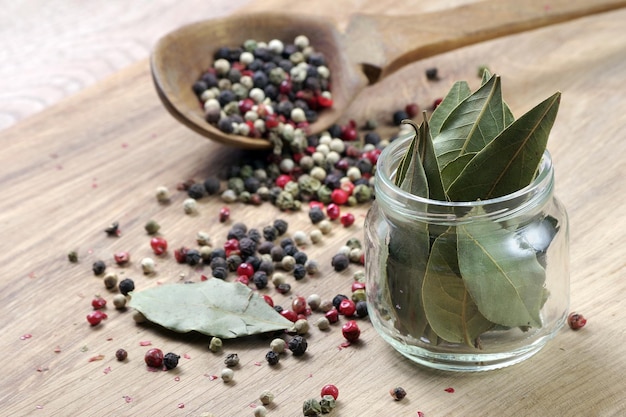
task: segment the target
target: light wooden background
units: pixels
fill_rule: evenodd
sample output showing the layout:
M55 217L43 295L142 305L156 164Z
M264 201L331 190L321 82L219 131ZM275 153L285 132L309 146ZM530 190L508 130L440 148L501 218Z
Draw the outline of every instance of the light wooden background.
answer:
M148 56L150 49L157 39L165 33L185 23L206 18L226 15L246 5L251 0L118 0L96 1L74 0L2 0L0 4L0 129L7 128L18 121L47 107Z

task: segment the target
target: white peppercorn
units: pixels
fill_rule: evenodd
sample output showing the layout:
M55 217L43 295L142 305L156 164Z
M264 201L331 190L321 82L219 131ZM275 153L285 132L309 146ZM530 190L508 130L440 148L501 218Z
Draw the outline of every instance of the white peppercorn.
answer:
M227 74L230 69L230 63L227 59L220 58L215 61L213 66L219 75L223 75Z
M264 390L259 397L259 399L263 405L267 405L273 402L274 398L275 398L274 394L270 391L268 390Z
M325 219L318 223L318 227L321 232L325 235L330 233L331 232L333 227L331 223L328 219Z
M315 151L311 156L315 164L319 166L323 166L325 162L325 156L323 153Z
M331 166L334 166L341 158L341 156L338 152L331 150L326 156L326 163Z
M287 271L291 271L294 269L296 262L295 258L292 256L287 255L283 257L280 263L283 270Z
M141 260L141 266L144 274L148 275L154 273L155 271L155 262L152 258L148 257L146 257Z
M324 155L326 157L330 151L329 145L321 143L316 147L315 151L320 153Z
M294 122L298 123L306 121L306 116L304 110L300 108L295 108L290 112L290 117Z
M310 45L310 43L308 37L304 35L298 35L294 40L294 45L300 49L303 49Z
M317 294L312 294L307 297L307 303L311 309L315 311L316 310L320 307L321 301L321 297Z
M327 317L321 317L315 322L316 328L317 326L319 330L326 330L330 328L330 323Z
M327 173L325 169L319 166L315 166L310 169L309 176L310 174L311 177L323 182L327 175ZM312 162L313 162L313 158L309 157Z
M318 141L318 145L322 144L327 145L329 146L333 139L330 134L330 133L326 131L321 134L319 139Z
M308 320L304 319L297 319L292 328L298 335L305 335L309 330L309 324Z
M293 160L289 158L285 158L280 161L279 167L280 169L283 173L288 173L292 172L295 167L295 164Z
M350 261L351 262L355 263L359 263L363 254L363 250L360 248L353 248L355 249L351 249L348 256Z
M245 51L240 54L239 61L246 66L254 61L254 56L251 52L247 51Z
M263 90L259 88L252 88L249 93L249 96L254 102L259 103L263 102L265 98L265 94Z
M196 241L198 245L203 246L211 246L210 236L208 232L202 231L198 231L196 237Z
M265 417L267 414L267 408L262 405L255 407L253 413L254 417Z
M127 299L123 294L116 294L113 298L112 302L116 309L123 309L126 307Z
M203 261L210 261L212 253L212 247L207 245L206 245L199 247L199 254Z
M353 182L361 178L361 172L358 167L352 166L346 171L346 174L351 181Z
M274 338L270 343L270 349L274 352L279 354L284 352L286 347L286 341L280 338Z
M337 251L337 254L341 254L346 256L347 257L349 256L351 249L350 247L346 245L342 245Z
M277 287L278 285L286 283L286 277L284 274L277 272L272 275L272 284ZM295 264L295 260L294 258L294 262Z
M188 214L195 214L197 211L197 201L192 198L188 198L183 201L183 208L185 213Z
M324 300L320 305L320 310L325 313L333 309L334 307L332 300Z
M232 203L236 201L237 201L237 196L235 191L230 189L228 189L221 193L221 199L226 203Z
M309 237L312 243L319 243L322 239L322 234L321 230L317 229L315 229L309 233Z
M146 317L139 311L137 310L136 309L133 313L132 317L135 322L138 323L143 323L147 321Z
M330 76L330 71L328 67L324 66L318 66L317 69L318 75L322 78L324 79L328 79ZM326 91L322 93L323 96ZM329 98L331 97L326 97Z
M224 368L221 372L221 377L223 381L223 382L227 383L232 381L234 377L234 372L232 369L228 368Z
M200 100L203 102L205 102L210 99L214 99L216 97L214 91L210 89L208 89L203 92L202 92L200 96Z
M307 244L308 243L307 236L306 232L299 230L295 232L294 231L293 238L295 243L299 246L303 246Z
M354 281L359 282L365 282L366 276L365 278L365 273L363 270L359 270L354 273L353 276Z
M170 194L168 188L164 186L158 186L156 190L156 198L158 202L163 203L168 202L170 198Z
M331 150L340 154L344 152L345 150L345 142L342 140L338 138L333 138L335 139L332 139L329 145L329 146Z
M114 272L107 272L104 277L103 281L105 286L105 288L110 289L110 290L116 288L118 281L118 277L116 273Z
M253 81L252 77L248 76L249 75L246 75L242 76L239 82L241 85L248 89L252 89L254 85L254 81Z

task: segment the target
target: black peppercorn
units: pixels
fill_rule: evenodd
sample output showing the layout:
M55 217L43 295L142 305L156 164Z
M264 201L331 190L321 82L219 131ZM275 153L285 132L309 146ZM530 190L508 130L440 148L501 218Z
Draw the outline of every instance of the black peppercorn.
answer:
M170 352L166 354L165 353L163 360L163 364L166 369L169 370L176 368L178 364L180 357L180 356L171 352Z
M126 278L119 282L118 287L119 290L121 294L126 295L135 289L134 281L130 278Z
M211 258L210 265L211 268L214 269L221 267L222 268L227 268L227 262L225 258L216 256Z
M305 338L301 336L295 336L288 342L288 347L291 351L294 356L302 356L307 351L308 344Z
M280 283L276 288L277 292L282 293L280 294L285 294L289 293L291 289L291 285L287 283Z
M364 140L366 144L370 144L375 146L379 144L381 140L381 139L380 135L376 132L374 131L370 131L372 132L367 132L364 137Z
M202 259L201 255L199 251L195 249L188 249L186 253L185 260L186 263L191 266L195 266L195 265L199 264Z
M217 87L218 83L218 81L216 75L212 73L208 72L207 72L202 75L201 79L205 84L207 88Z
M263 235L266 241L273 241L276 239L277 235L277 231L275 227L271 226L267 226L263 228Z
M339 309L339 306L342 301L348 299L348 297L342 294L338 294L333 298L332 302L333 306L337 309Z
M339 138L341 135L342 131L342 127L338 124L332 124L328 129L328 131L332 138Z
M248 232L247 236L257 244L259 244L260 243L262 239L262 235L260 231L259 230L255 228L251 228Z
M239 363L239 359L238 354L234 353L232 353L227 355L224 361L225 365L230 368L230 367L234 367L238 365Z
M283 307L279 305L276 305L273 307L275 311L279 313L283 311Z
M252 280L257 289L262 289L267 287L268 282L268 278L267 274L263 271L257 271L252 275Z
M296 280L300 280L304 278L307 274L305 266L302 264L296 264L294 267L293 273L294 277Z
M192 89L197 96L201 95L204 91L208 89L207 83L206 82L202 80L198 80L192 85Z
M271 350L269 351L268 351L265 357L269 365L277 365L279 362L280 358L279 354Z
M197 200L202 198L206 196L206 189L204 185L205 184L198 183L194 183L188 188L187 193L189 197Z
M390 395L395 399L393 400L399 401L406 397L406 391L401 387L397 387L390 390Z
M280 262L283 258L285 254L283 248L279 246L273 246L270 251L270 254L274 262Z
M439 79L438 74L438 69L435 67L430 68L426 69L425 73L428 80L437 80Z
M221 118L218 122L218 128L223 132L228 134L233 133L234 129L232 121L227 117L223 118Z
M261 264L261 259L255 256L248 256L244 261L252 266L254 271L255 271L259 270L260 262Z
M292 255L296 261L297 264L301 264L304 265L308 259L308 257L305 252L300 251L298 251Z
M95 275L100 275L104 273L106 269L106 265L104 261L100 260L96 261L95 261L92 266L92 269Z
M117 360L120 361L124 361L127 357L128 355L126 350L121 348L117 350L115 354Z
M281 238L280 245L283 249L284 248L291 245L291 246L295 245L295 244L292 238L287 237L282 239Z
M284 255L290 256L294 256L298 251L297 247L294 245L288 245L283 248Z
M204 186L206 191L208 195L213 195L217 194L220 190L221 188L221 184L219 179L215 177L209 177L211 178L207 178L204 182Z
M313 224L316 224L320 222L326 218L325 214L324 213L320 207L316 206L310 209L308 214L310 219Z
M232 228L228 231L227 236L227 240L234 239L239 240L245 237L246 237L246 231L239 228Z
M335 271L340 272L348 268L350 262L348 257L344 254L339 253L341 254L338 254L334 255L331 261L331 265L334 267Z
M279 236L284 234L287 232L288 228L288 224L285 220L281 219L276 219L273 224L274 228L276 228L277 231Z
M212 270L212 276L219 279L224 279L227 277L228 273L227 268L223 267L218 267L213 269Z
M239 266L243 262L242 257L236 254L231 254L226 260L227 266L230 272L231 271L236 271Z
M257 243L253 240L248 237L244 237L239 240L239 249L241 253L242 256L245 257L252 256L256 251Z
M224 249L222 248L212 249L210 258L212 259L217 258L226 258L226 254Z
M366 301L358 301L356 304L356 310L355 312L357 317L362 318L368 316L367 303Z
M398 126L401 124L402 120L408 119L409 117L407 112L403 110L400 110L393 113L393 121L394 125Z
M114 237L119 235L119 224L118 222L114 222L106 228L105 229L105 233L109 236L114 236Z
M262 260L259 265L258 270L261 271L265 272L268 276L272 274L274 271L274 264L271 262Z

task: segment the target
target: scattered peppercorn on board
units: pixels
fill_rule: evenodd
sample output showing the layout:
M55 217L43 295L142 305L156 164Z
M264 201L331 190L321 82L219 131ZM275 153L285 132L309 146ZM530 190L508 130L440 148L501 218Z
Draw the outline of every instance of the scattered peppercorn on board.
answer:
M0 134L1 243L0 280L2 335L0 349L7 361L0 391L3 415L253 416L269 390L274 398L266 406L268 416L299 416L305 401L321 397L322 388L331 383L339 392L330 416L549 415L622 415L625 411L623 372L626 367L626 335L620 322L621 302L626 290L621 199L626 172L624 135L626 99L620 93L626 73L626 41L622 33L626 10L619 10L469 47L412 64L365 91L354 101L343 121L377 119L384 137L396 129L388 127L392 112L413 101L426 110L459 78L478 86L477 68L484 64L507 79L505 98L516 116L526 111L538 98L559 89L564 95L549 145L555 164L558 194L568 210L571 224L571 307L586 317L587 325L576 332L566 327L540 353L523 363L498 371L463 375L427 370L408 361L383 341L365 319L356 319L361 335L349 344L342 333L345 316L324 332L312 325L305 337L309 345L303 355L281 354L279 364L270 367L265 358L273 338L257 336L224 340L221 352L209 351L210 337L198 334L180 334L134 322L131 310L121 311L113 306L114 291L106 290L102 278L94 276L91 265L101 258L121 278L132 277L138 290L164 284L199 280L211 270L176 263L173 249L194 244L198 230L208 231L214 246L222 245L234 221L261 229L279 217L289 222L288 234L316 229L305 210L286 214L268 203L258 206L231 203L229 221L220 222L219 211L226 204L216 197L199 199L195 216L183 212L186 193L174 191L178 182L192 178L202 181L242 157L242 153L205 140L176 122L163 108L154 90L147 61L143 61ZM357 219L349 228L334 220L335 227L316 244L308 244L303 250L319 263L319 274L292 283L291 292L282 296L271 287L258 292L271 295L276 304L289 305L294 297L318 293L324 301L350 292L357 263L338 273L330 264L334 253L351 238L362 238L366 206L343 208ZM342 25L354 9L347 4L323 0L299 5L298 13L326 13ZM181 356L175 369L150 373L143 356L154 347ZM360 1L359 12L397 14L425 10L417 1L390 10L391 2ZM165 255L155 257L144 225L153 218L170 245ZM109 301L103 310L108 316L94 327L85 320L97 295ZM277 0L252 3L245 11L288 9L290 2ZM154 189L166 184L173 193L169 205L157 203ZM154 275L143 275L140 259L149 256L156 260ZM237 353L240 363L224 373L226 355ZM117 266L113 255L128 251L131 261ZM108 236L103 229L119 221L119 236ZM438 80L427 80L426 69L438 67ZM401 388L407 395L396 401L391 394ZM78 262L69 263L68 252L77 252ZM123 362L116 358L118 349L127 351ZM311 323L323 315L313 311Z

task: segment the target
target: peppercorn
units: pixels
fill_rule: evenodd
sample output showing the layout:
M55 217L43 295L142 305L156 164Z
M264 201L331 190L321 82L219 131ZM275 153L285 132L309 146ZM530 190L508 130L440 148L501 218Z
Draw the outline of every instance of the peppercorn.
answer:
M116 358L118 361L122 361L126 360L128 355L126 350L121 348L117 350L115 354Z
M224 368L221 372L221 377L223 381L223 382L227 383L232 381L234 377L234 372L233 370L228 368Z
M205 180L203 184L206 192L209 195L214 195L218 193L220 191L221 187L221 183L219 179L215 177L210 177Z
M340 272L348 268L350 262L348 257L344 254L339 253L341 254L338 254L334 255L331 261L331 266L333 266L335 270L335 271Z
M123 265L130 261L130 254L125 251L121 251L114 254L114 258L115 262L119 265Z
M294 268L296 263L294 258L291 256L284 256L281 261L280 264L283 270L288 271L292 271Z
M294 257L294 256L298 251L297 247L294 245L289 244L283 248L284 254L288 256Z
M267 287L268 281L268 277L266 273L262 271L256 271L252 277L252 280L257 289L262 289Z
M245 257L252 256L256 251L257 244L255 241L248 237L244 237L239 240L239 250L241 251L241 255Z
M313 224L317 224L319 223L326 218L325 214L324 213L320 207L316 206L310 209L309 214L308 214L310 219Z
M133 280L129 278L125 278L118 284L118 288L121 294L126 295L135 289L134 281Z
M238 365L239 363L239 358L238 354L234 353L232 353L227 355L224 361L225 365L228 367L234 367Z
M88 314L86 317L87 320L91 326L95 326L99 324L102 320L107 319L108 315L100 310L95 310Z
M125 295L121 294L117 294L113 297L112 302L116 309L121 310L125 308L127 303L127 299Z
M390 394L394 400L399 401L406 397L406 391L401 387L396 387L390 390Z
M183 201L183 209L185 213L185 214L189 214L189 215L197 213L197 203L195 199L192 198L188 198Z
M105 233L109 236L115 236L113 237L119 236L119 223L117 222L113 222L106 228L105 229Z
M295 264L293 270L293 275L296 280L300 280L306 277L307 273L305 266L301 264Z
M276 246L270 241L265 241L260 243L257 249L257 252L262 255L267 254L271 254L271 250ZM283 249L279 247L281 250Z
M166 354L165 353L163 360L163 364L166 369L169 370L173 369L177 367L179 362L180 356L174 353L170 352Z
M261 242L262 236L261 232L257 229L255 228L251 228L248 232L248 238L250 239L258 245Z
M105 274L103 281L106 288L110 290L114 289L117 286L118 278L117 274L113 272L108 272L110 273Z
M228 231L227 236L227 240L236 239L234 240L239 240L245 237L246 237L247 232L245 228L235 227L233 227Z
M354 301L350 299L342 299L337 309L339 313L347 317L349 317L353 316L356 310L356 305Z
M307 340L303 337L298 335L293 337L288 344L289 349L294 356L302 356L306 352L308 345Z
M170 198L169 191L166 186L160 186L158 187L157 187L155 195L156 195L156 198L159 203L168 203Z
M212 337L209 344L209 349L210 351L215 353L221 351L223 346L223 343L221 339L217 337Z
M74 263L78 262L78 255L76 251L72 251L68 253L68 258L69 262Z
M324 395L320 401L319 401L322 413L322 414L326 414L331 412L336 406L336 402L332 395Z
M585 317L581 314L577 313L571 313L568 317L568 323L569 327L573 330L578 330L585 326L587 321Z
M332 230L333 226L332 226L331 222L325 219L320 222L319 221L318 227L322 234L325 234L323 235L329 234Z
M307 261L308 259L307 254L301 251L297 251L292 255L294 258L297 264L299 264L304 265Z
M279 338L276 338L271 341L270 345L270 349L278 354L282 353L284 352L286 347L286 343L283 339Z
M322 239L322 231L318 229L317 229L315 230L314 230L309 233L309 237L312 243L319 243Z
M278 236L282 235L286 233L288 229L288 224L285 220L281 219L277 219L273 222L273 226L277 231Z
M207 195L206 189L203 183L194 183L188 188L187 193L189 197L195 200L201 199Z
M219 221L222 223L226 222L230 217L231 212L229 208L226 206L225 206L221 208L219 212Z
M267 226L262 229L263 237L268 241L273 241L277 238L278 232L274 226Z
M222 279L222 280L227 278L228 274L228 271L226 267L217 267L213 269L212 270L212 276L215 278Z
M274 271L274 264L270 261L272 260L261 260L260 264L259 265L258 270L261 271L265 272L268 276L272 275Z
M266 390L264 391L263 391L259 397L259 399L263 405L268 405L273 402L273 401L275 397L273 393L270 391Z
M141 259L141 266L144 274L148 275L154 273L155 269L155 263L153 259L148 257Z
M154 220L150 220L145 224L144 228L149 235L152 235L157 233L160 228L160 225Z
M157 348L150 348L146 353L144 357L145 362L149 367L156 368L161 368L163 365L164 356L162 350Z
M269 365L277 365L279 362L280 358L279 354L271 350L269 351L268 351L265 357Z
M195 249L188 249L186 253L185 260L186 263L191 266L195 266L195 265L199 264L202 259L201 255L199 251Z
M356 321L352 320L346 322L342 327L342 333L345 338L350 342L355 342L360 336L360 330Z
M342 294L337 294L337 295L333 297L332 304L334 308L339 309L341 302L348 299L348 297Z
M306 416L318 416L322 411L321 406L318 400L313 398L306 400L303 404L303 415Z
M402 110L399 110L393 113L393 124L397 126L400 126L403 120L408 119L409 119L409 116L406 111Z
M276 290L281 294L285 294L289 293L291 289L291 285L288 283L281 283L276 286Z
M95 261L92 266L93 273L96 275L100 275L104 273L106 269L106 265L104 261L100 260L96 261Z

